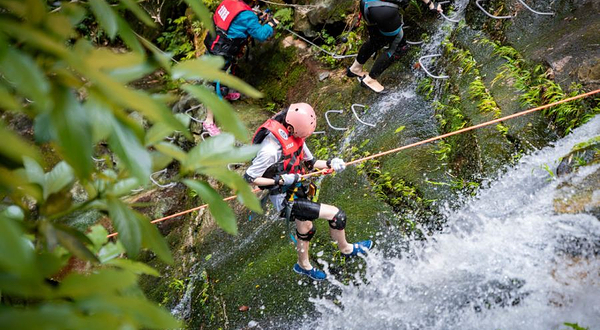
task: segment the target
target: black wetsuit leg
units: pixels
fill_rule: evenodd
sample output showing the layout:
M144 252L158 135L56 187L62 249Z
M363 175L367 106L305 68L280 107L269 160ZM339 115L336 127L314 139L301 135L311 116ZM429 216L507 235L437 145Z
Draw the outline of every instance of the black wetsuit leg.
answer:
M394 61L398 59L408 50L408 46L404 40L402 40L393 51L390 49L380 54L373 65L369 74L371 78L375 79L389 67Z
M357 63L364 64L373 54L381 49L392 41L393 41L394 37L388 37L381 34L377 26L366 26L369 33L369 37L367 41L363 44L359 50L357 57Z
M291 218L290 220L311 221L318 219L320 211L321 205L320 203L313 202L306 199L301 198L294 201L291 213Z
M372 54L381 49L387 45L394 46L394 40L396 40L398 33L403 33L400 31L402 24L402 17L396 8L388 7L374 7L369 9L369 14L368 21L374 25L368 26L369 35L369 39L361 48L357 57L359 63L364 64ZM389 53L393 54L396 49L390 49L386 52L380 54L370 72L369 76L375 79L386 69L390 66L394 59ZM384 35L389 33L393 35Z

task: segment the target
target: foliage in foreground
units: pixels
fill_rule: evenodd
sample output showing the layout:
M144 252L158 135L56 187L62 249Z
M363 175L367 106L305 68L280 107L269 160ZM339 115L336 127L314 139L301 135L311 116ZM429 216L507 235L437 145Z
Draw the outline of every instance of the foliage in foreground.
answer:
M163 140L176 131L191 139L186 120L173 115L168 106L177 96L166 94L152 94L130 88L129 83L159 69L175 80L217 79L252 97L260 97L259 93L238 79L221 72L222 58L203 57L173 65L171 59L152 44L135 34L121 14L127 9L147 25L154 25L152 19L132 0L111 1L63 2L56 8L49 8L45 0L16 1L0 0L0 108L4 118L27 117L34 123L33 136L23 137L4 121L0 126L0 192L3 201L0 211L0 324L11 329L75 328L79 329L152 328L176 328L180 325L169 313L146 299L136 283L138 274L160 275L144 263L134 261L142 248L147 248L165 263L173 262L168 245L148 218L135 210L122 199L134 189L147 184L151 173L175 161L179 163L178 179L190 187L205 201L218 224L227 232L236 234L237 228L233 212L216 191L198 178L214 177L236 192L240 201L251 209L261 212L259 203L242 177L226 168L228 163L246 161L254 156L256 149L252 146L235 147L235 140L248 141L247 131L230 107L205 87L188 83L181 88L210 108L228 133L208 139L187 152ZM117 239L108 240L106 228L99 226L90 228L84 233L68 225L66 219L80 216L92 209L108 216L118 234ZM118 50L99 48L77 33L76 26L84 19L95 19L111 41L127 45ZM105 143L117 159L116 164L99 167L93 162L94 145ZM185 0L203 22L210 22L210 14L201 2ZM75 200L71 194L73 187L85 191L85 200ZM45 163L42 150L48 150L58 160ZM143 117L152 127L148 130L133 117ZM82 273L68 273L75 263ZM129 259L118 258L126 254Z

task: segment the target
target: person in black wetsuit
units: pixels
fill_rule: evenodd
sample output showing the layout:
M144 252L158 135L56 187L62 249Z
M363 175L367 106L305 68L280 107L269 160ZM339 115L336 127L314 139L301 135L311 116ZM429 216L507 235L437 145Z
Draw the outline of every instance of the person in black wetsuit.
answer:
M360 0L360 7L361 14L366 23L369 34L369 38L361 47L357 57L352 66L347 68L347 77L362 77L361 84L378 93L382 92L384 88L377 80L380 74L399 58L409 49L403 37L403 29L402 31L403 20L399 10L409 0ZM388 44L389 48L378 56L374 64L368 73L363 70L363 66L370 57ZM443 11L440 4L435 4L432 0L422 0L429 8L431 12L442 13Z

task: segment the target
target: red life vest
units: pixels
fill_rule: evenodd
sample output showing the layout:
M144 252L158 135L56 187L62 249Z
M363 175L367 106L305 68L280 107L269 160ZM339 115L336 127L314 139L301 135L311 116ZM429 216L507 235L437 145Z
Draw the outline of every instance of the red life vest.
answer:
M282 157L277 163L272 166L277 166L273 169L269 168L264 172L266 173L270 172L274 174L284 173L289 174L304 174L305 172L302 162L304 155L303 149L304 139L298 138L290 135L288 130L279 122L273 119L268 119L264 124L259 127L255 133L252 141L256 144L262 142L266 136L264 130L267 130L273 134L277 139L282 149Z
M216 9L215 13L213 16L213 20L216 26L226 32L227 32L232 22L237 15L244 11L248 10L252 10L252 8L241 0L224 0Z

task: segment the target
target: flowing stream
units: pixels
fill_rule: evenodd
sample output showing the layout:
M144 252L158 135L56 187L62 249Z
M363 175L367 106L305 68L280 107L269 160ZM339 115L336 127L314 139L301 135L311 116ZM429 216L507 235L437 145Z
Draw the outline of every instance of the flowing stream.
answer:
M600 134L600 116L596 118L550 146L523 157L515 167L501 169L501 174L483 185L477 196L464 200L460 208L442 210L447 222L442 232L436 232L425 241L406 241L391 233L381 233L375 237L376 248L365 260L366 272L362 275L356 274L356 282L347 285L336 281L334 276L327 277L331 288L323 298L309 298L317 314L293 320L250 318L247 328L330 329L566 329L565 322L577 323L590 329L600 329L600 220L588 214L555 214L553 204L557 188L565 180L582 180L599 166L588 166L566 178L555 179L546 169L555 169L561 157L568 153L574 145ZM403 145L439 134L439 128L430 102L417 95L417 78L426 75L420 70L412 69L389 94L380 97L361 117L365 122L378 124L376 128L356 123L355 119L347 120L344 127L355 125L355 129L340 143L340 149L379 138L382 133L405 125ZM192 305L198 272L205 267L218 264L247 248L273 226L274 220L259 224L253 223L243 241L238 241L224 252L193 267L185 295L171 313L186 319L194 313ZM421 49L421 56L441 53L441 42L455 25L444 21ZM458 0L453 3L458 14L453 18L462 18L469 0ZM426 61L428 68L438 74L443 74L434 61ZM600 198L600 191L595 191L594 198ZM289 296L289 303L294 304L294 296ZM281 288L284 295L292 291Z
M600 134L600 116L596 118L570 135L545 148L523 158L517 166L509 169L460 209L447 212L448 227L424 243L413 243L404 258L387 258L375 251L366 258L367 275L356 286L333 283L341 289L337 305L329 299L312 299L320 316L313 322L302 324L305 329L557 329L565 329L564 322L578 323L592 329L600 328L600 220L588 214L554 214L553 203L557 187L563 179L556 179L543 167L556 168L559 158L568 153L573 146ZM599 170L597 164L574 174L571 180L582 180L592 171Z

